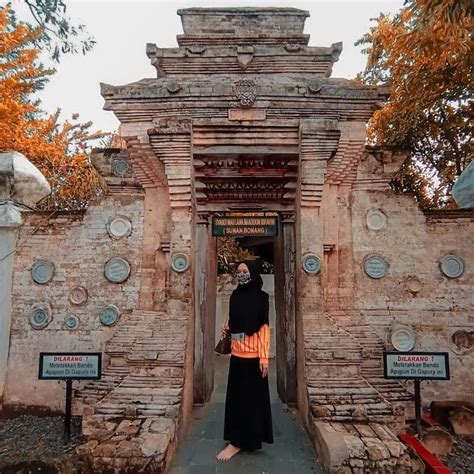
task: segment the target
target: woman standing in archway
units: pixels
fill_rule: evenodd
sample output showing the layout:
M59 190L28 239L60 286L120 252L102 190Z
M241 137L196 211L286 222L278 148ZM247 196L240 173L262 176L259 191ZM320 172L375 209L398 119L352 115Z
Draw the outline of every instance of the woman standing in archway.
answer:
M246 261L239 264L237 270L238 285L230 297L229 318L222 331L231 330L231 353L225 406L224 439L230 443L216 456L218 460L226 461L242 450L252 450L261 449L262 442L273 444L272 420L268 381L268 365L270 334L269 327L269 295L262 290L263 282L256 261Z

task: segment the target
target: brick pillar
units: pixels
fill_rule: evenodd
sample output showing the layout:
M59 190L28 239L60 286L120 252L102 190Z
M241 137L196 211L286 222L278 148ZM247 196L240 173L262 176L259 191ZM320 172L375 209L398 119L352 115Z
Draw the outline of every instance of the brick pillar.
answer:
M309 410L306 381L305 327L311 320L319 317L318 323L323 324L322 316L324 312L323 304L322 275L327 270L323 267L318 275L308 275L302 268L302 256L308 253L316 254L323 262L323 224L321 206L327 163L337 148L340 134L335 120L307 120L300 123L300 165L298 183L298 192L296 202L296 220L295 224L296 236L296 257L295 261L296 291L295 305L296 309L296 341L297 401L300 412L305 417L304 421L308 429L310 429L308 416Z
M300 307L300 315L311 314L319 314L323 312L321 279L321 274L325 271L323 267L318 275L309 275L302 270L301 259L306 253L313 253L323 260L323 220L321 210L321 204L325 177L328 161L337 149L340 133L337 126L337 122L333 120L312 120L302 122L300 129L300 153L299 198L296 203L298 208L297 219L297 262L298 300Z
M341 134L337 151L334 157L329 161L326 175L322 208L324 215L324 246L325 250L324 267L327 271L323 273L324 303L326 312L345 311L354 308L354 280L351 202L350 198L353 184L357 175L357 168L365 148L366 130L366 123L352 121L338 123Z
M167 311L169 315L185 313L188 319L185 358L185 385L183 395L183 426L185 426L191 413L193 402L194 330L194 297L193 288L194 284L195 256L194 232L195 230L193 189L192 185L193 177L191 143L191 121L176 118L158 121L156 128L149 131L151 147L160 161L164 164L168 184L169 202L171 210L169 224L169 237L170 259L168 269L168 304ZM189 267L182 273L171 270L171 264L173 256L178 253L185 254L189 260Z

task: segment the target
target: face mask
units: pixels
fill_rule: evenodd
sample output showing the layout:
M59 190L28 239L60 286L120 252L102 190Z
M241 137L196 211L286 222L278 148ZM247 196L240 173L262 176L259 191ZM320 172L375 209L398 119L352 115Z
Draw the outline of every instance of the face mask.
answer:
M248 283L251 279L251 277L249 273L244 273L240 272L238 273L237 274L237 279L239 283L239 284L243 285Z

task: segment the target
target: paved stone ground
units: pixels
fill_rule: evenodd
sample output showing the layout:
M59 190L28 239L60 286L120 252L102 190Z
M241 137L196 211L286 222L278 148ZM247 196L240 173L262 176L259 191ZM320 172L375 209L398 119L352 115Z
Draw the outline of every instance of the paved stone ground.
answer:
M306 433L293 411L289 409L279 400L276 389L276 378L274 361L270 360L270 373L269 377L274 436L274 445L262 444L262 450L254 452L241 452L228 462L216 461L215 456L226 444L223 438L224 406L229 356L216 356L216 365L215 388L209 403L202 407L195 408L193 412L193 421L185 438L181 443L173 460L169 474L287 474L291 473L306 474L323 474L315 459L316 454Z

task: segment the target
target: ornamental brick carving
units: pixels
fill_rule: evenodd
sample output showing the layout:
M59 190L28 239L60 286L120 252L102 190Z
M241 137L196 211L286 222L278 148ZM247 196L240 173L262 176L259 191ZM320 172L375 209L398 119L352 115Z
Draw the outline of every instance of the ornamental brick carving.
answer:
M245 107L249 107L253 105L256 99L257 94L256 93L256 89L257 89L255 81L247 79L243 80L236 81L234 88L237 99L240 101L241 106Z

